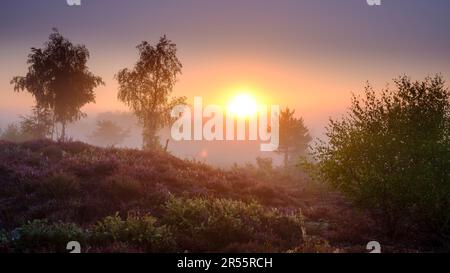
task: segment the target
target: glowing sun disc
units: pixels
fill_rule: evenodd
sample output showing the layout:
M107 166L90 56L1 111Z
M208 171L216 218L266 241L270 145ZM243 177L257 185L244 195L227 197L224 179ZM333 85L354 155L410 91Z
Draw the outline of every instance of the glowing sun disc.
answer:
M257 111L257 104L255 99L251 96L247 94L240 94L236 96L232 99L232 100L228 106L228 111L238 117L249 117L255 115Z

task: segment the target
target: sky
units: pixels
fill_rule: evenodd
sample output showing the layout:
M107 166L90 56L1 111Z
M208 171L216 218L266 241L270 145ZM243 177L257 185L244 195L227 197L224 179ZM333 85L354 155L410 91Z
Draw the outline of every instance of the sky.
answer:
M33 103L32 97L26 93L16 94L9 83L13 76L26 74L26 60L31 47L42 47L54 26L73 43L86 45L92 55L88 63L90 70L104 79L106 85L96 89L96 103L88 105L82 109L90 116L107 111L128 110L117 98L117 84L113 77L120 69L132 66L137 59L136 45L144 40L154 43L164 34L177 44L179 57L183 65L183 73L175 87L174 94L186 96L191 102L195 96L202 96L206 103L221 104L240 89L251 90L261 103L275 104L296 109L297 115L302 116L314 135L320 135L329 118L343 114L349 105L351 93L360 93L368 80L377 89L385 87L392 79L405 74L417 79L440 72L446 79L450 79L450 15L450 0L383 0L381 6L368 6L365 0L221 0L82 0L81 7L69 7L64 0L2 0L0 4L0 126L28 112Z

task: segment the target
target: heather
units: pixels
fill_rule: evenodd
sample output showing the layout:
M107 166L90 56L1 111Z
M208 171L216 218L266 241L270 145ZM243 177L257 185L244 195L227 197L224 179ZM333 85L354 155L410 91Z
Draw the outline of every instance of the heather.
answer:
M231 247L239 249L239 244L257 246L256 250L284 250L301 244L303 223L300 209L295 207L295 196L280 186L262 184L256 179L237 171L227 172L198 163L179 159L164 152L146 152L135 150L98 148L79 142L56 143L49 141L34 141L17 144L2 142L0 146L1 191L0 196L2 205L1 210L2 245L9 251L64 251L65 243L71 240L85 241L93 249L106 251L110 248L119 251L220 251Z
M308 252L364 252L366 243L374 238L387 241L386 251L403 251L413 249L431 249L435 247L430 240L431 236L422 237L419 233L414 241L398 238L394 240L378 228L367 212L356 208L346 198L322 185L309 180L303 175L290 174L283 168L260 168L264 166L236 166L226 171L193 161L182 160L162 151L155 152L126 149L100 148L77 142L30 141L18 144L7 142L0 143L0 250L6 252L66 252L66 243L73 240L81 242L84 252Z

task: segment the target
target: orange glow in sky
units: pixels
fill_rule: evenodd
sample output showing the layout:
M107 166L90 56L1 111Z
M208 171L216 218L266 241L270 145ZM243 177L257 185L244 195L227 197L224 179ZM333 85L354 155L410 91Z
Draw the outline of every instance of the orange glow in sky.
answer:
M43 1L6 1L0 10L2 41L0 48L0 128L19 120L21 115L27 115L35 101L29 93L15 93L10 82L13 77L26 74L28 66L26 62L31 47L42 48L53 27L57 27L61 33L75 44L84 44L90 50L89 69L104 80L106 84L95 89L96 102L84 106L81 110L94 119L99 113L111 111L130 111L127 107L117 99L118 86L114 76L120 69L133 66L139 56L135 46L143 40L153 44L164 34L177 45L177 55L183 65L183 70L174 88L173 96L185 96L191 104L195 96L201 96L205 105L217 104L234 109L237 115L247 115L252 112L253 104L295 108L297 116L302 116L314 135L321 132L330 117L338 117L347 110L352 93L361 94L368 80L379 91L400 74L419 79L440 72L446 79L450 79L450 65L448 61L449 35L440 35L447 30L450 20L448 16L449 3L429 4L425 1L409 0L410 12L404 12L402 1L394 1L375 9L359 1L293 1L289 0L271 1L248 0L248 1L112 1L107 6L101 1L89 1L80 8L68 8L63 1ZM434 14L427 20L416 20L424 14ZM251 98L238 98L247 93Z
M241 93L234 97L227 107L227 110L238 117L250 117L256 114L257 112L257 103L254 97L253 97L247 93Z

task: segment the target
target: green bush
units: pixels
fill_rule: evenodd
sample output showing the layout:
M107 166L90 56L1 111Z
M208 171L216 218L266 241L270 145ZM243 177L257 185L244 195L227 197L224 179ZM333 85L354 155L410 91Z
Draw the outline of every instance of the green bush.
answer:
M9 240L7 232L4 230L0 230L0 252L2 252L6 250L9 244Z
M11 242L13 247L16 251L23 252L31 251L38 252L66 252L67 243L71 241L78 241L83 245L86 241L88 237L88 233L84 230L74 224L57 222L59 223L50 223L46 220L35 220L28 223L13 231L11 236L12 238Z
M391 234L415 226L427 226L442 234L450 234L450 93L440 75L421 82L412 82L408 77L402 77L395 81L396 89L383 91L379 99L370 87L366 88L365 98L361 100L354 96L348 115L341 121L331 121L327 133L329 141L321 143L315 148L315 156L318 161L318 168L323 178L355 200L358 204L371 209L386 226Z
M254 202L249 204L239 201L235 201L224 199L209 199L205 198L187 199L180 199L172 197L166 204L163 218L163 222L176 230L177 240L182 248L194 251L220 251L231 245L242 244L246 244L257 241L263 244L267 244L271 250L288 245L298 245L302 240L302 220L300 214L292 215L284 215L280 212L276 210L266 210L260 205Z
M157 226L157 222L156 218L147 215L143 216L128 215L128 217L124 220L117 214L113 216L108 216L94 226L92 232L92 239L94 244L105 244L116 242L125 243L136 248L144 250L148 252L168 252L176 250L176 243L169 229L165 226Z

